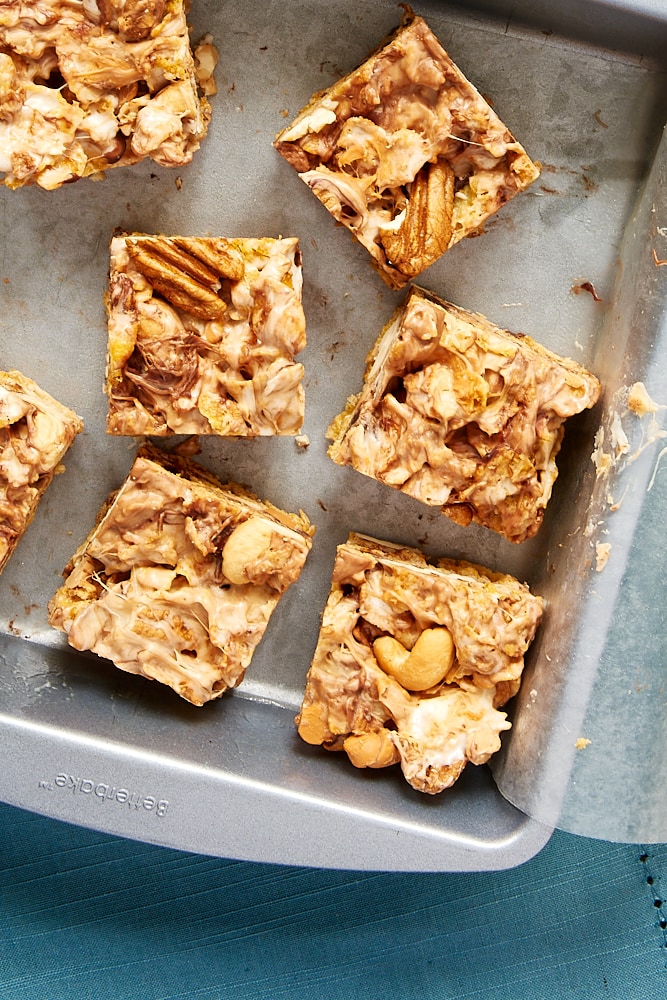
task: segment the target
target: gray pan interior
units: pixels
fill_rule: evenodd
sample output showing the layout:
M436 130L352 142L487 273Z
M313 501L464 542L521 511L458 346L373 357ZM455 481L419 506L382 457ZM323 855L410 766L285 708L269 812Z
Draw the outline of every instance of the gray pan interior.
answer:
M329 462L324 429L361 382L365 355L403 295L387 289L346 231L340 229L271 146L272 138L314 93L360 62L400 20L400 9L381 0L220 3L194 0L190 16L195 38L210 30L220 53L211 132L191 166L175 172L144 164L54 191L0 189L0 360L3 368L19 368L81 414L86 424L0 581L0 799L59 818L145 840L223 856L347 868L438 870L508 868L536 854L557 826L618 840L660 840L667 829L662 766L644 758L663 708L665 590L661 575L665 474L655 462L662 446L659 433L634 463L619 462L602 484L591 459L596 433L622 404L624 387L642 379L656 401L667 402L662 366L667 269L654 262L667 257L664 150L659 144L665 118L667 11L646 3L533 3L415 4L455 59L543 168L541 179L499 213L479 238L463 241L421 277L424 287L590 366L605 381L605 397L595 410L570 422L559 462L561 472L544 525L536 539L517 547L480 528L463 529L411 499ZM317 526L315 545L302 576L280 603L241 689L200 710L181 702L173 693L71 649L46 623L46 605L73 550L87 535L100 504L130 468L137 441L106 437L103 380L106 334L103 304L110 234L115 227L186 235L299 236L303 252L308 345L305 351L308 449L289 439L242 441L204 439L200 460L222 478L236 479L286 509L303 509ZM495 769L469 767L453 790L434 798L414 793L394 770L358 773L343 758L303 745L293 726L328 590L335 548L353 530L423 547L429 554L464 557L519 576L547 598L547 615L529 656L526 679ZM630 501L612 512L607 498L621 476ZM634 449L646 423L622 417ZM596 543L611 543L608 565L596 573ZM622 810L613 808L620 783L627 789Z

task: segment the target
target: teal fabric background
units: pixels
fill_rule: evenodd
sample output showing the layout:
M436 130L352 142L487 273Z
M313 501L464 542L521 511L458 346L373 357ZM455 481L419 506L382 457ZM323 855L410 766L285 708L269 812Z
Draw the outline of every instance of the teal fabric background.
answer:
M274 998L400 1000L471 1000L483 997L505 1000L564 998L638 1000L667 997L667 854L667 846L610 845L557 832L540 854L516 869L493 873L418 875L349 872L264 865L199 856L98 834L0 804L0 998L116 1000L225 1000L229 998Z

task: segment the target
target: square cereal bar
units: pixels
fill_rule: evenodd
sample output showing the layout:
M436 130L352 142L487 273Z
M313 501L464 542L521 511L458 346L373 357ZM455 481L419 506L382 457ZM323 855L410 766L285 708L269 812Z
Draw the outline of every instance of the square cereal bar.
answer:
M199 91L197 74L206 93L215 92L211 75L217 54L206 37L195 63L191 49L184 0L94 0L90 3L66 0L4 0L0 12L0 174L9 189L35 183L46 189L123 164L131 164L148 157L165 167L187 164L208 130L210 104Z
M31 380L17 371L0 373L0 573L35 514L39 501L59 468L62 459L77 435L83 428L83 423L76 413L56 400Z
M454 784L468 761L482 765L500 746L500 732L511 727L501 707L518 691L526 653L542 616L542 600L516 579L466 562L443 559L431 565L419 551L352 533L346 543L338 547L330 590L297 724L301 737L308 743L346 752L355 766L378 768L398 763L411 787L433 795Z
M305 319L301 301L302 277L300 253L297 239L242 239L169 237L161 235L125 234L112 238L108 302L108 354L106 389L109 398L108 433L132 435L215 434L228 436L287 435L299 432L304 414L303 367L293 359L306 343Z
M192 704L201 705L240 683L281 595L298 578L312 543L312 529L306 517L282 511L234 484L221 485L214 476L193 462L146 445L140 450L124 484L109 499L91 533L64 569L65 582L49 603L49 624L66 632L69 643L78 650L89 650L114 662L120 669L162 682Z
M422 18L408 14L395 34L360 67L315 96L290 125L277 135L274 145L339 223L344 224L370 253L376 270L391 287L402 287L464 237L475 233L495 211L539 176L539 169L485 100L454 64Z
M527 336L500 329L478 313L468 312L414 285L383 331L368 359L363 388L329 427L330 457L339 465L348 465L427 504L441 507L444 513L462 526L475 521L500 533L515 543L532 537L539 528L558 473L555 458L561 446L565 419L595 404L601 391L599 381L575 361L557 356Z

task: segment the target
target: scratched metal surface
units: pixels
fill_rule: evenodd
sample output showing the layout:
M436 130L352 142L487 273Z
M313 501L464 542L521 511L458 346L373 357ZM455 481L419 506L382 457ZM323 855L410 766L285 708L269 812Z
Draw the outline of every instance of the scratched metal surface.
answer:
M401 16L397 8L380 0L238 4L238 18L213 0L197 0L191 12L195 38L210 30L221 53L211 132L192 165L176 173L145 164L53 192L0 190L0 359L3 368L18 367L84 416L86 426L0 581L0 746L4 753L0 797L14 804L129 836L220 855L340 867L450 869L509 867L536 853L559 822L573 760L571 736L584 736L585 707L603 656L587 658L584 684L573 646L585 639L587 593L611 594L616 541L605 573L595 573L596 533L584 537L595 479L590 457L603 409L571 422L560 459L561 473L544 526L536 539L517 548L475 526L465 530L402 495L328 461L324 429L361 381L365 355L402 295L385 288L361 249L332 220L271 146L272 137L312 94L361 61ZM223 478L237 479L288 510L303 507L317 527L316 544L300 580L281 601L239 693L196 711L168 691L68 649L46 622L46 606L72 550L86 535L105 496L122 481L133 459L134 442L105 436L102 385L106 335L103 305L109 238L114 227L194 235L298 235L303 249L308 346L305 352L308 450L299 450L292 440L205 441L200 460ZM667 30L665 18L632 4L582 3L570 37L560 16L538 5L529 12L497 0L488 18L481 3L462 8L432 2L417 5L452 55L544 169L540 181L498 213L482 237L462 243L424 274L422 284L510 329L520 330L623 384L626 344L621 336L612 361L606 347L614 319L620 248L655 158L664 117L665 65L655 55ZM548 598L548 614L529 661L529 681L496 772L502 796L487 768L468 769L454 790L433 800L417 795L394 773L357 773L343 760L302 745L292 727L329 585L334 549L351 529L422 547L431 554L461 556L516 574ZM576 829L583 803L567 806L567 826ZM604 6L604 37L596 41L594 16ZM648 323L636 333L642 345L652 336Z

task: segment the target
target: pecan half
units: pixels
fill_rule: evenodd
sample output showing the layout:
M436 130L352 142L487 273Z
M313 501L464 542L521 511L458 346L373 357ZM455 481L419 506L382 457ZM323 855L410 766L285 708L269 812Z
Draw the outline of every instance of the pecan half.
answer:
M183 251L196 258L206 264L220 276L236 281L242 280L244 273L244 262L241 253L234 247L222 240L215 240L205 241L184 237L174 237L172 242Z
M182 246L177 239L161 236L148 238L144 237L137 241L128 240L128 250L133 255L135 246L147 250L151 250L163 260L189 275L200 283L209 286L216 286L220 278L219 272L213 268L208 267L190 248Z
M134 265L150 282L153 288L175 307L204 320L221 320L227 305L212 286L219 285L218 276L190 255L178 250L167 238L157 237L148 241L128 240L127 246Z
M434 162L425 164L412 182L404 217L398 230L385 231L380 236L388 261L403 274L413 278L440 257L448 248L452 234L452 218L455 175L450 165L441 158Z

